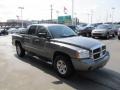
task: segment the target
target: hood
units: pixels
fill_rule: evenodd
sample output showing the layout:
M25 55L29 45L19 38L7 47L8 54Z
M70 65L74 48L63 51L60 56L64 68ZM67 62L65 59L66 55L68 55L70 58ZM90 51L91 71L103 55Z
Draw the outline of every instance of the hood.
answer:
M65 38L55 39L52 41L62 43L74 46L86 49L90 50L91 49L95 47L103 45L100 41L94 39L81 36L77 36L75 37L71 37Z

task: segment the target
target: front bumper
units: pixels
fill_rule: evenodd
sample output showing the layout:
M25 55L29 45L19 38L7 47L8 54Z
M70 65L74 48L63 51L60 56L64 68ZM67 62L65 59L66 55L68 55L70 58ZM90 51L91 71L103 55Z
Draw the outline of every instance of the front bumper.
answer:
M110 57L109 52L105 52L107 53L102 57L96 60L90 59L81 59L83 60L77 59L72 59L72 62L75 69L78 70L84 71L93 70L104 66L108 61Z
M108 34L104 33L92 33L92 36L97 37L104 37Z

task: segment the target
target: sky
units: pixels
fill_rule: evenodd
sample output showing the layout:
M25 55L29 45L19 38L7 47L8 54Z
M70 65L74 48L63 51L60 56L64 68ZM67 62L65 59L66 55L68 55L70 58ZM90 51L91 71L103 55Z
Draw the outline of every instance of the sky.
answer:
M21 6L24 7L23 12L23 19L28 20L43 20L50 19L50 6L52 3L53 7L53 19L56 19L57 17L58 16L71 15L72 8L72 0L0 0L0 21L6 21L8 19L17 19L16 15L17 17L18 15L20 20L21 18L21 16L20 9L17 8ZM91 21L91 15L92 17L92 22L99 22L112 21L112 15L113 17L113 21L120 21L120 0L74 0L74 17L78 17L81 22L85 22L90 23ZM64 14L64 7L67 8L67 14ZM56 11L59 11L59 13L56 13ZM115 9L112 9L113 8Z

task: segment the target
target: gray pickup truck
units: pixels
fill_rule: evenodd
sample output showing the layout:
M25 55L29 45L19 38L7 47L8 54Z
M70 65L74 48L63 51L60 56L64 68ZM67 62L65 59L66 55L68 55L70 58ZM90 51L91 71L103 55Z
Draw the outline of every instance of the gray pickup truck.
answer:
M44 58L43 61L49 61L53 65L55 69L61 77L65 77L64 78L69 76L72 75L73 71L76 70L80 70L85 71L97 69L102 67L108 62L110 55L109 57L109 53L106 49L106 46L100 42L94 39L80 36L77 36L77 35L73 30L68 27L64 25L56 24L34 24L30 26L29 26L25 33L13 35L12 38L12 44L16 46L16 50L17 54L19 57L23 57L25 54L25 52L29 52L41 58Z

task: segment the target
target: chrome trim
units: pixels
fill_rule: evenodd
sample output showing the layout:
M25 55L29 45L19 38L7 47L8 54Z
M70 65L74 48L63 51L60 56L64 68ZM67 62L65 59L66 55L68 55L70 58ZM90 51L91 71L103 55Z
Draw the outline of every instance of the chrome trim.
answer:
M106 53L107 52L103 53L105 50L106 52L106 48L104 49L101 48L106 45L102 44L100 45L98 45L92 48L91 49L91 55L90 53L91 58L95 61L103 57ZM95 54L100 54L99 58L94 59L94 55L97 55ZM92 52L96 49L100 48L100 51L95 53Z

